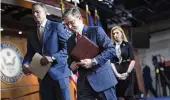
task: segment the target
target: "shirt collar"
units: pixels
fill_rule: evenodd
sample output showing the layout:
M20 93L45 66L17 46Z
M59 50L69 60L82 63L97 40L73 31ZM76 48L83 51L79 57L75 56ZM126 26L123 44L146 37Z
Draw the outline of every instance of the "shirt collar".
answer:
M83 28L79 34L82 35L86 32L85 29L86 29L86 25L84 25ZM76 35L77 37L77 34Z
M47 20L46 18L40 25L41 27L45 27Z
M119 42L120 43L116 42L114 43L117 45L121 45L123 41Z

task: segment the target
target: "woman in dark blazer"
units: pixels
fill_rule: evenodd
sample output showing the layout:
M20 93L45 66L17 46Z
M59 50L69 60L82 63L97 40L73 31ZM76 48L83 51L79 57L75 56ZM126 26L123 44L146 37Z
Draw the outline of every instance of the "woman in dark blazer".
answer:
M116 93L118 98L120 98L117 100L131 100L132 98L137 92L135 88L137 87L135 74L134 67L135 63L135 59L133 51L133 47L132 46L128 41L122 28L118 26L116 26L111 29L111 38L114 43L116 51L116 55L118 55L112 59L112 68L118 80L118 84L116 86Z

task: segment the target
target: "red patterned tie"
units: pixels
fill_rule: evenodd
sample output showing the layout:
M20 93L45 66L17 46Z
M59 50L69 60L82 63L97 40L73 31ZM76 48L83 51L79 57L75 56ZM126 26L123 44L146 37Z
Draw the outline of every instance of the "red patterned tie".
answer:
M81 37L80 33L78 33L77 32L76 37L77 40L78 42Z

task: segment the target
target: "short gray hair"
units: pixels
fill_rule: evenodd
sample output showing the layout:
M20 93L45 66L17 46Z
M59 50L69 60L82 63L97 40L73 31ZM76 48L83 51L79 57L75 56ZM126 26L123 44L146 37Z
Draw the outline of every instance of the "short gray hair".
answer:
M81 14L77 7L73 7L73 8L66 9L64 12L62 19L65 19L68 15L77 16L81 16Z
M36 2L38 3L34 3L32 4L32 8L33 8L38 5L42 7L45 11L47 14L47 9L45 5L46 4L44 4L40 2Z

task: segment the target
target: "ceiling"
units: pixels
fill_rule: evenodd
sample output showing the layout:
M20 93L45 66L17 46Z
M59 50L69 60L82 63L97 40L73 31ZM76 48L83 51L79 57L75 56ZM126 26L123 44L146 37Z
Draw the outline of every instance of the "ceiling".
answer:
M31 30L36 28L36 24L34 20L32 15L32 11L31 9L18 6L2 3L1 4L1 26L3 29L3 31L1 35L4 36L4 35L7 36L5 35L9 36L7 35L13 36L26 37L27 35ZM61 21L62 20L58 17L51 14L52 15L47 16L47 18L53 20L57 21ZM19 35L19 31L22 31L22 35Z
M129 20L132 22L132 26L134 27L138 27L142 25L151 23L156 21L168 19L170 18L170 0L79 0L81 1L80 4L78 4L79 7L85 9L85 4L88 4L90 10L94 15L94 10L97 9L101 18L101 19L105 24L106 20L106 19L110 19L110 22L107 21L107 23L121 23L121 21L125 21Z
M2 3L1 6L1 22L2 20L1 24L2 22L1 26L4 30L2 34L3 36L4 32L7 36L7 34L14 35L20 31L21 31L25 34L27 34L28 31L34 27L35 27L35 25L33 19L31 15L31 10L29 9L17 6L15 6L7 4Z
M85 5L88 4L89 8L93 16L94 14L95 9L97 9L104 28L106 31L107 27L107 24L112 24L116 23L117 24L129 21L133 24L130 25L133 27L139 27L143 25L152 23L156 21L170 19L170 0L80 0L80 2L78 5L80 8L85 9ZM8 35L9 34L14 36L18 35L18 31L22 31L23 33L24 38L30 31L31 30L37 26L34 25L36 25L31 14L31 9L26 8L18 6L11 5L3 3L1 3L1 19L2 23L1 26L4 30L2 36L4 35ZM50 19L59 21L61 19L59 17L52 15L48 16L49 20ZM75 4L72 2L68 2L73 4Z

